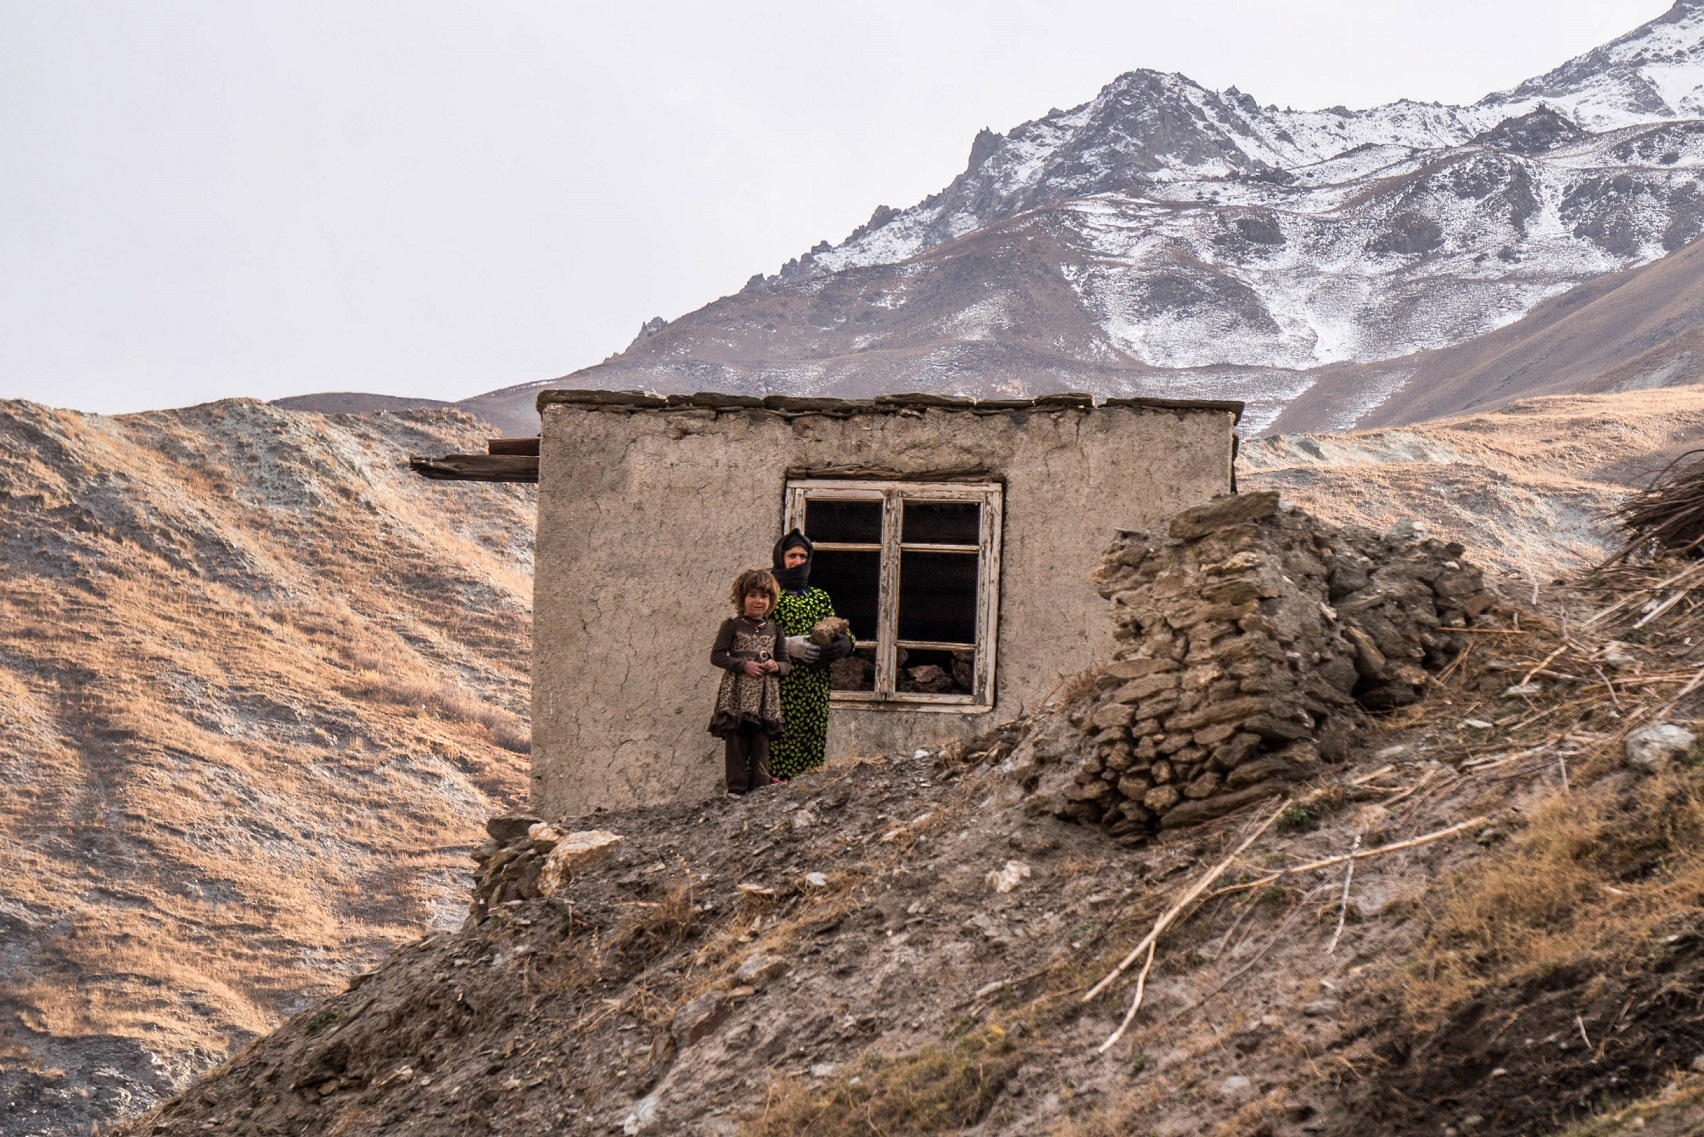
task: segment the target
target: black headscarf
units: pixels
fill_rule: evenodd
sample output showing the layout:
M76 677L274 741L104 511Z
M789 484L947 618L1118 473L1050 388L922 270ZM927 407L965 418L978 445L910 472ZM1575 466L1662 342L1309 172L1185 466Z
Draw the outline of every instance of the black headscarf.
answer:
M783 591L802 592L807 589L814 555L814 545L800 530L794 529L778 541L774 548L772 558L772 572ZM808 555L803 564L791 569L785 567L785 555L788 549L801 546Z

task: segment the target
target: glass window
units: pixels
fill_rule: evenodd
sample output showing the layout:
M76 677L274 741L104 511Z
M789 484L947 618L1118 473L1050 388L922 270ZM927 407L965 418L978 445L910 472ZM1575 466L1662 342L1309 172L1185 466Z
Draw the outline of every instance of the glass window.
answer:
M992 706L1002 488L996 484L877 482L813 480L794 482L788 486L787 525L800 527L817 545L812 583L828 591L838 614L849 620L858 646L852 657L832 665L831 686L837 700L937 707Z

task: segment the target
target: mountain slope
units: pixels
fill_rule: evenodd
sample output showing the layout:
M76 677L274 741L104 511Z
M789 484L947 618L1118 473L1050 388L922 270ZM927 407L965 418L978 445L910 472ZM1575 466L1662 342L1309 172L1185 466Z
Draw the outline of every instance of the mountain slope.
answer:
M1459 345L1378 363L1317 369L1308 376L1312 382L1267 429L1276 433L1406 424L1492 408L1514 399L1546 394L1612 392L1672 387L1704 380L1704 244L1694 244L1657 262L1594 280L1544 303L1516 323Z
M1704 4L1683 0L1663 17L1552 72L1465 108L1401 102L1367 110L1281 111L1234 90L1211 92L1181 76L1139 70L1119 77L1087 104L975 140L967 170L943 191L904 211L882 207L841 245L822 244L741 291L669 323L650 322L627 351L566 378L493 392L464 404L505 424L525 425L539 386L853 394L876 390L921 389L971 394L1077 388L1110 394L1237 395L1252 404L1247 429L1260 432L1328 366L1386 361L1462 343L1509 324L1586 280L1662 258L1704 232L1704 122L1692 117L1704 102Z
M407 472L408 451L470 448L489 430L453 410L329 419L234 400L180 410L110 418L0 402L0 857L8 867L0 887L0 1134L87 1133L92 1122L139 1108L331 989L396 943L461 920L468 849L487 815L525 797L533 488L429 484Z

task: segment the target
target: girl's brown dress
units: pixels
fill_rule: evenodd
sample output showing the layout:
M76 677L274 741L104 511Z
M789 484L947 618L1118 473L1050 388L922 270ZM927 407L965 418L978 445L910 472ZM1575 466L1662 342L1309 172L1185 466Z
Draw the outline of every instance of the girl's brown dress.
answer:
M726 620L719 630L712 652L712 664L724 670L709 731L713 735L726 739L745 730L757 730L771 739L781 738L784 728L778 677L774 673L754 677L743 674L743 663L750 661L780 660L784 671L788 669L784 633L779 624L769 620L754 623L743 616Z

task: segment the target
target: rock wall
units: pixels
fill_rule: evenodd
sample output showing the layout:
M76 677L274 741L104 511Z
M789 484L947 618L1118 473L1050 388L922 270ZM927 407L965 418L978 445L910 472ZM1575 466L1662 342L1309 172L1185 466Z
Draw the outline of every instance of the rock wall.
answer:
M1038 742L1016 764L1033 763L1039 805L1061 815L1105 825L1113 836L1135 843L1155 831L1207 821L1278 792L1346 755L1364 725L1365 714L1416 702L1434 672L1450 664L1466 643L1458 629L1484 614L1494 603L1477 568L1459 561L1462 546L1427 540L1415 526L1399 526L1384 537L1365 529L1339 529L1294 509L1280 510L1277 493L1225 497L1175 516L1165 536L1122 533L1095 577L1111 606L1119 648L1090 691L1069 708L1070 730Z

